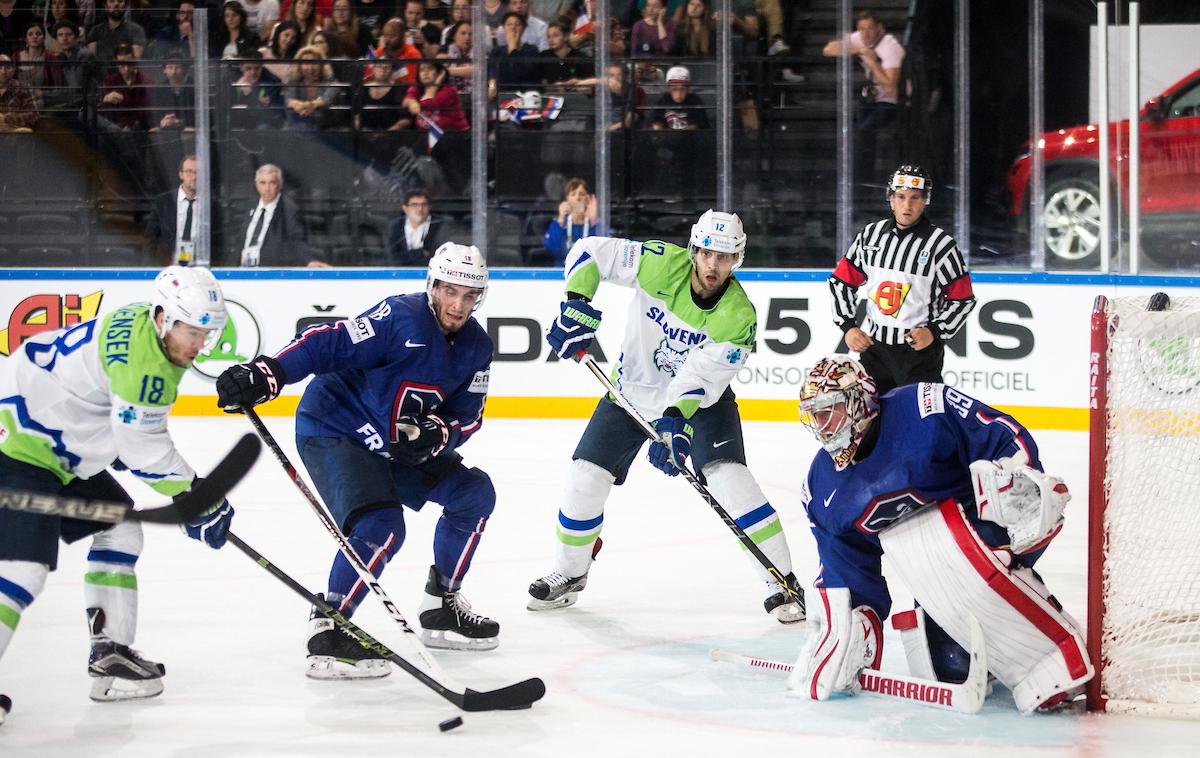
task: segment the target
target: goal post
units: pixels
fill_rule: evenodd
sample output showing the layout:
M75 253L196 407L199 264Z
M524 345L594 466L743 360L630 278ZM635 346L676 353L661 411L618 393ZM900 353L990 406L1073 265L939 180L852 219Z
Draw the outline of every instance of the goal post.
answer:
M1169 297L1159 292L1155 296L1098 297L1092 312L1090 364L1089 449L1088 647L1097 674L1088 687L1088 708L1174 717L1200 718L1200 297Z

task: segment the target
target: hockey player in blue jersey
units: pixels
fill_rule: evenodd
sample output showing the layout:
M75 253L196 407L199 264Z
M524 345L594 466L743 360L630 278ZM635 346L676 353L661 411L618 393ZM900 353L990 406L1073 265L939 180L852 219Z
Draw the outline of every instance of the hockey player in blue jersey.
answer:
M434 535L433 558L419 617L424 642L434 648L484 650L498 646L499 624L473 611L459 589L497 498L489 476L481 470L465 466L456 450L480 428L493 349L492 340L472 315L485 298L488 277L484 259L476 248L445 242L430 261L425 292L389 297L357 318L308 328L272 357L263 356L225 371L217 381L218 401L225 409L272 400L283 386L316 375L303 394L296 415L297 449L320 495L352 545L377 577L405 538L404 507L418 511L428 501L444 507ZM391 671L387 663L335 628L327 618L316 617L308 644L310 677L318 679L379 677ZM349 617L368 589L339 552L329 575L327 600Z
M855 691L862 667L877 668L882 653L882 623L891 610L891 598L880 568L884 552L920 606L895 616L912 676L951 682L964 681L969 659L962 646L968 642L971 616L983 627L989 671L1011 690L1022 713L1056 705L1077 696L1094 672L1078 625L1050 594L1032 567L1062 526L1064 508L1070 497L1062 480L1044 473L1033 437L1014 419L944 384L922 383L899 387L878 399L873 380L858 362L842 355L823 359L809 372L801 392L800 416L825 448L813 460L801 494L822 562L815 586L820 596L808 604L815 626L787 684L799 696L825 701L835 691Z

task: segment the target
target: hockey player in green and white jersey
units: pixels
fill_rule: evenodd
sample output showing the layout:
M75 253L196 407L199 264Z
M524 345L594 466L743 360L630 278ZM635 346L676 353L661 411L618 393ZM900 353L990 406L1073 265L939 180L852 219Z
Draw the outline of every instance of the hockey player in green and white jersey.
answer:
M688 248L663 242L594 237L576 241L565 262L567 296L546 338L559 357L578 358L592 342L602 314L591 303L602 280L634 289L621 355L612 373L612 381L643 416L650 419L663 440L650 443L649 462L674 477L689 459L716 499L793 584L790 555L780 519L746 466L738 407L730 383L745 363L755 342L756 312L733 272L742 263L747 238L737 214L708 210L692 228ZM556 570L530 584L529 610L545 610L570 606L585 586L590 565L599 549L604 504L613 485L621 484L646 438L641 428L607 396L599 402L574 453L558 518ZM784 624L803 620L803 610L756 561L754 565L768 586L764 608Z
M170 498L189 490L197 475L176 449L166 427L182 376L198 354L220 334L226 322L226 309L219 285L207 269L170 266L155 278L152 302L124 306L100 318L31 338L0 365L0 481L5 488L129 503L134 502L106 468L122 465L159 493ZM5 650L26 607L36 598L57 562L59 540L69 543L92 536L84 580L91 649L88 672L93 679L91 698L102 702L159 695L165 668L132 650L137 620L137 581L134 568L144 544L139 524L133 520L111 525L64 517L0 510L0 656ZM188 535L218 549L224 542L234 509L224 500L184 527Z

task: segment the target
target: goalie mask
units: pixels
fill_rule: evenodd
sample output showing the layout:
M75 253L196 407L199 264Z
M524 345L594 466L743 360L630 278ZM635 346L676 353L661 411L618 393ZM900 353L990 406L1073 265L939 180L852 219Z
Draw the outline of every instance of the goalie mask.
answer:
M155 316L160 310L165 314L161 325L157 327L158 337L163 340L178 321L208 331L204 349L209 350L223 331L227 320L226 307L220 287L214 276L207 268L173 265L166 268L156 276L151 301L151 315Z
M836 470L843 470L852 463L854 455L871 424L878 414L879 406L875 382L858 361L845 356L834 356L822 359L808 373L801 390L799 409L801 422L810 429L833 459Z
M477 310L483 302L486 296L488 283L488 273L485 259L476 246L468 246L446 241L439 247L429 263L426 287L427 298L432 311L433 307L433 289L437 281L481 290L480 295L472 310Z
M886 198L889 202L896 191L903 189L916 189L922 191L926 205L931 204L932 190L932 182L927 172L920 165L902 164L889 177L886 194Z
M738 214L718 211L708 209L692 227L688 248L689 255L694 267L697 248L702 248L735 256L734 270L742 265L747 238Z

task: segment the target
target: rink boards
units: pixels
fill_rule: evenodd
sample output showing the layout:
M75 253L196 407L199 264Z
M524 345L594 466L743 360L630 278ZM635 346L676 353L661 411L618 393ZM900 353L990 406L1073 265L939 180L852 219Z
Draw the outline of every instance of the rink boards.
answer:
M1089 319L1096 295L1168 293L1196 294L1200 278L1029 274L977 274L973 276L978 304L967 324L947 346L945 376L947 383L1015 414L1031 427L1074 430L1087 428ZM332 271L240 270L217 271L232 317L223 340L186 375L175 414L215 415L213 380L225 367L282 347L296 332L314 324L358 316L388 295L423 290L424 270L357 270ZM542 337L557 312L562 290L561 273L547 270L494 270L486 301L477 315L496 343L487 412L491 418L581 417L589 414L599 394L595 380L580 366L556 359ZM758 349L734 382L744 418L760 420L795 420L795 400L806 368L824 355L839 349L841 335L831 321L825 272L755 270L738 273L758 312ZM32 334L84 321L127 303L147 299L154 270L11 270L0 271L0 355L7 356ZM648 316L628 313L630 290L604 285L596 298L604 314L598 340L606 367L619 356L621 335L629 319ZM283 396L263 408L263 414L291 415L304 385L288 385Z

